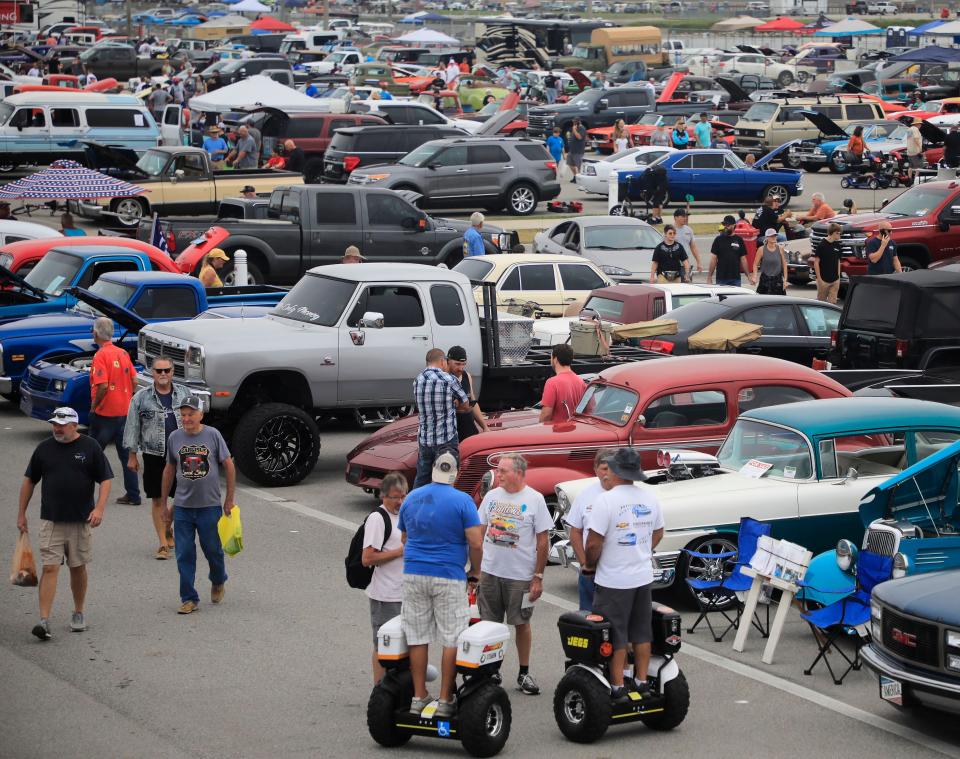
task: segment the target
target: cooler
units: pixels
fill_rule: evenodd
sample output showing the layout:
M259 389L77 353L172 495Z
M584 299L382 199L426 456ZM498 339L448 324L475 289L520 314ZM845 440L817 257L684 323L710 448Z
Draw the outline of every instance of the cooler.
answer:
M505 624L488 621L481 621L469 627L460 634L458 640L456 664L457 670L463 674L476 674L480 672L498 670L503 661L510 636L509 628Z
M377 655L380 665L387 669L406 666L408 662L408 649L406 639L402 629L401 616L397 616L389 620L380 627L377 634Z
M558 626L565 655L571 661L600 666L609 658L613 651L611 639L611 623L601 615L581 610L565 613L558 619Z
M612 326L591 320L589 321L574 321L570 323L570 345L575 355L600 356L609 354L612 337Z

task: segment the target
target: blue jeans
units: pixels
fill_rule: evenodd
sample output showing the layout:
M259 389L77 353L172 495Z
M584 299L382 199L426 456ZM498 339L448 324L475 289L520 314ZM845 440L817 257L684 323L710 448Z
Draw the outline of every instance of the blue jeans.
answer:
M717 279L716 282L718 285L733 286L742 286L741 278L739 276L735 279Z
M432 472L433 464L436 459L442 452L447 451L451 452L459 461L459 455L458 440L454 437L452 440L433 446L419 446L416 475L413 488L417 488L432 482Z
M178 506L174 508L174 521L175 553L180 579L180 596L182 602L190 601L199 602L199 597L194 585L196 570L196 535L199 539L201 549L209 564L209 580L214 585L220 585L226 582L225 556L217 529L217 524L222 512L222 507L218 505L204 508L184 508Z
M590 611L592 610L595 591L595 583L593 575L585 575L581 573L578 580L579 602L579 609Z
M138 505L141 501L137 472L128 468L127 464L129 451L123 445L126 416L101 416L91 412L89 416L89 433L104 450L112 443L115 447L122 467L125 492L128 499Z

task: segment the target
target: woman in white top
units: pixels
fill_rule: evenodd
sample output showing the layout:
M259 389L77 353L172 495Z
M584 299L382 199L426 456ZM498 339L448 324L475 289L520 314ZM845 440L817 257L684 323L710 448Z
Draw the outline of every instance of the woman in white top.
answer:
M614 153L619 153L627 149L629 142L628 133L623 119L618 119L614 125L612 137L614 145Z

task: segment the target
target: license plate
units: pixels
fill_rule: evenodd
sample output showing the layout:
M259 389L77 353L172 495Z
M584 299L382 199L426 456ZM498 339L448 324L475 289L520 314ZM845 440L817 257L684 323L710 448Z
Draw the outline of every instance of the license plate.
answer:
M897 705L903 706L902 687L902 683L893 679L880 675L880 695L882 699Z

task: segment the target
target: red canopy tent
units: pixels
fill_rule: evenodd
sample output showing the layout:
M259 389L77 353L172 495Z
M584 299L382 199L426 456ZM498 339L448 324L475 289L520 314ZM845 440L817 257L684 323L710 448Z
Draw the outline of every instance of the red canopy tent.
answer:
M291 32L297 30L294 26L274 18L265 16L250 23L251 30L270 32Z
M779 17L763 24L755 28L754 31L759 32L799 33L804 33L810 31L805 29L805 25L801 22L795 19L787 17Z

